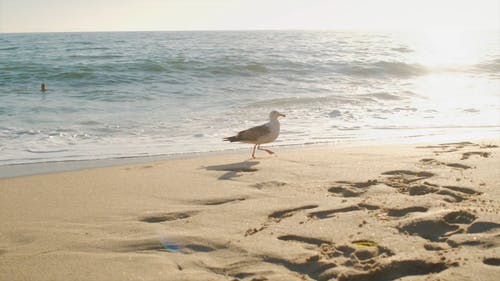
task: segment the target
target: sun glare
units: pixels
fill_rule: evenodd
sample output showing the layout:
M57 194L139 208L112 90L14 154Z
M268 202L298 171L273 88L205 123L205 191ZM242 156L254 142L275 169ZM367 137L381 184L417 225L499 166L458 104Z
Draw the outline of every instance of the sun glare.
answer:
M441 30L435 31L419 32L412 34L411 40L415 49L412 55L414 61L427 67L438 68L444 68L444 70L450 70L450 68L476 64L484 60L485 49L494 48L495 40L487 42L479 40L475 40L475 36L469 32L463 32L451 30ZM482 35L481 39L486 38Z

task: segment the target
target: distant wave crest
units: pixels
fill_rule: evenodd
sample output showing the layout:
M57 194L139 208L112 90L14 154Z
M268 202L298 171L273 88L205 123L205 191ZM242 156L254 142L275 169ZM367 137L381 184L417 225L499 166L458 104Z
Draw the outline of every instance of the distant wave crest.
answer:
M492 60L483 62L476 65L475 66L475 70L479 72L494 73L500 73L500 59L494 59Z
M0 48L0 51L2 51L15 50L19 48L16 46L12 46L10 47L6 47Z
M248 104L247 107L275 107L298 106L302 106L315 104L348 105L360 105L368 103L390 101L397 101L407 99L416 95L410 92L397 93L375 92L376 93L353 95L346 94L338 95L340 94L316 97L288 97L268 99Z
M377 61L377 62L361 64L360 63L346 64L339 67L341 73L349 74L355 76L368 77L375 78L379 77L380 78L389 76L393 76L399 78L403 78L424 75L430 72L430 70L423 66L418 64L413 64L401 62L393 61Z

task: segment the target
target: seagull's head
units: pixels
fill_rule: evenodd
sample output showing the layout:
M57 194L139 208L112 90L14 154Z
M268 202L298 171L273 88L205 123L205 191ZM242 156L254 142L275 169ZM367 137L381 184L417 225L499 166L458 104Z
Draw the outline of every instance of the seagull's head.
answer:
M278 117L286 117L286 115L282 114L277 111L271 111L269 116L271 120L276 119L278 119Z

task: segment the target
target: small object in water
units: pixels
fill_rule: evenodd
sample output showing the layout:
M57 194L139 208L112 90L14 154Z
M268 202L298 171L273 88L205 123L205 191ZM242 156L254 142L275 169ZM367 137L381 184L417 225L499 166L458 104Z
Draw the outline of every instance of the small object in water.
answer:
M47 90L45 83L42 83L41 86L41 90L42 92L46 92Z

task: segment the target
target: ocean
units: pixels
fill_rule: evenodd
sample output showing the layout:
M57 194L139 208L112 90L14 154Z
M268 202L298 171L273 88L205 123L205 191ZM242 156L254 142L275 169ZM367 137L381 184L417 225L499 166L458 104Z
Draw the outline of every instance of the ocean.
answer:
M0 165L63 161L180 154L251 148L247 145L223 142L222 138L252 126L266 122L270 111L277 110L287 115L282 121L280 138L271 145L292 145L365 141L388 141L401 142L480 138L498 138L500 134L500 34L493 32L406 32L287 31L193 31L189 32L127 32L0 34ZM44 94L40 90L41 83L45 83L48 89Z

